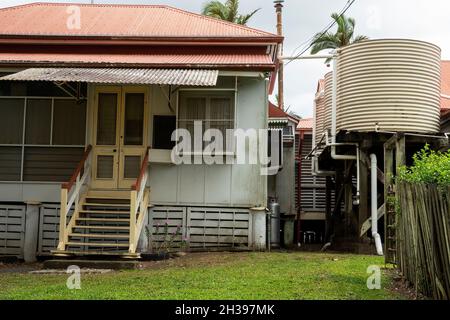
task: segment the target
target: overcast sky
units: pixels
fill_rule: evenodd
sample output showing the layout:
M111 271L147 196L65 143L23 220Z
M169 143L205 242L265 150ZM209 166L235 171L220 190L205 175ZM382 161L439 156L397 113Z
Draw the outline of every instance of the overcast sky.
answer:
M346 14L355 18L357 23L356 34L363 34L372 38L413 38L432 42L442 47L442 59L450 59L450 0L357 0ZM330 21L330 13L339 12L346 4L348 0L286 0L284 10L285 46L285 55L291 55L293 50L300 44L325 27ZM312 103L318 79L324 75L329 70L322 61L304 60L291 63L286 67L285 84L285 104L303 117L312 116ZM244 13L260 7L260 12L250 21L249 26L272 32L276 30L276 20L272 0L241 0L241 11ZM95 3L115 3L166 4L199 13L206 0L110 0L104 1L96 0ZM2 0L0 6L4 7L27 3L36 1L16 0ZM76 0L49 1L50 2L63 2L90 3L90 1Z

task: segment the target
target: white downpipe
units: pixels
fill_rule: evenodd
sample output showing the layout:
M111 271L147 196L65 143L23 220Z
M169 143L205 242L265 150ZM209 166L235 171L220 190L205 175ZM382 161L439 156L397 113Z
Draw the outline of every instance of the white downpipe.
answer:
M332 116L331 123L331 143L336 143L337 121L336 117L337 113L337 52L333 57L333 71L332 92L332 111L331 118Z
M316 122L317 110L316 112L317 104L315 99L313 105L314 105L313 114L313 119L314 119L313 123L312 140L312 145L313 149L316 148L317 144L316 143L316 139L317 131Z
M329 146L331 146L331 155L332 159L337 160L356 160L357 172L356 178L357 182L357 188L356 199L355 204L359 204L360 190L360 155L359 144L355 143L336 143L337 125L337 70L337 51L333 56L333 72L332 95L331 130L331 143L328 143L328 138L326 139ZM356 146L356 155L338 155L336 151L337 146Z
M377 253L378 255L383 256L383 248L380 236L378 232L378 219L377 196L378 194L377 185L378 180L377 175L377 158L375 154L370 154L371 164L371 221L372 235L374 239Z
M334 171L327 171L319 170L318 157L314 155L312 158L312 175L315 176L333 176L337 173Z

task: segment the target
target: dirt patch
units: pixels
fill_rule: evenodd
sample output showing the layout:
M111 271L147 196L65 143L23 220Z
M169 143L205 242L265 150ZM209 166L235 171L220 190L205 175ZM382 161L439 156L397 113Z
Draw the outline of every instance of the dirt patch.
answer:
M203 252L201 253L189 253L184 256L171 258L171 259L160 261L143 261L141 264L143 269L157 269L174 268L172 267L180 268L199 267L225 265L235 263L238 261L243 261L247 259L249 253L223 252Z
M3 273L28 273L28 272L42 269L42 264L40 263L18 263L20 262L12 263L4 263L0 262L0 274Z
M388 289L393 292L399 294L409 300L426 300L426 297L419 293L416 294L415 289L409 282L402 277L397 269L385 269L386 274L391 277L392 281Z

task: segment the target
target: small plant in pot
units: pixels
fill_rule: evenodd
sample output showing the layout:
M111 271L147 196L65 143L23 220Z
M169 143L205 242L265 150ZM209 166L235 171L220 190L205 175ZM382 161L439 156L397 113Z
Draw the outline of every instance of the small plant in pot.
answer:
M140 255L146 260L151 260L156 261L168 259L170 258L170 254L177 239L177 238L181 237L181 227L179 224L173 232L169 232L169 222L167 219L164 224L157 223L156 226L155 235L163 235L162 241L159 242L155 241L151 241L152 235L152 229L145 225L145 231L148 241L148 251ZM181 244L183 248L186 244L186 239L182 239Z

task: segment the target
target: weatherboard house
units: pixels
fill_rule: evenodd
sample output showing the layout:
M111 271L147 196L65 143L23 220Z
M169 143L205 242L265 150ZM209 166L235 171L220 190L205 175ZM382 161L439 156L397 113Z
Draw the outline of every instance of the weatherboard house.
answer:
M269 33L161 5L103 5L34 3L0 10L0 255L13 255L32 260L38 255L70 255L111 254L132 257L164 240L165 232L176 234L175 245L186 245L191 249L244 248L264 248L266 244L267 177L261 174L261 164L173 164L171 157L173 148L172 133L177 128L192 130L196 121L206 129L266 129L268 122L268 89L277 64L276 54L282 38ZM232 148L223 157L234 157Z

